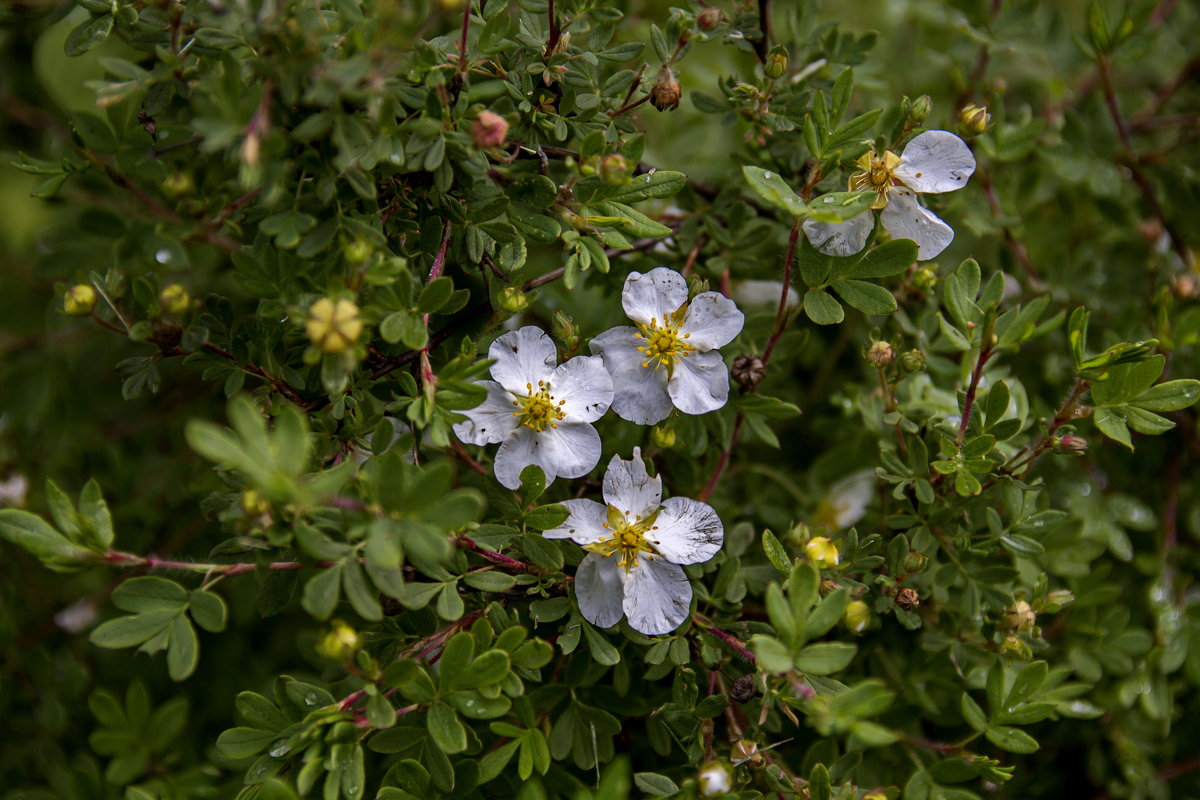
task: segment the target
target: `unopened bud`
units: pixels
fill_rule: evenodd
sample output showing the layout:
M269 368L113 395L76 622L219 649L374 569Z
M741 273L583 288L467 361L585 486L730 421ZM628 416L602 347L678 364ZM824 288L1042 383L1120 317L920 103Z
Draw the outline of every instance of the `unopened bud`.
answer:
M731 373L734 379L747 391L752 389L766 376L766 369L760 357L753 355L741 354L736 357L731 368Z
M335 620L331 629L318 641L317 648L318 653L327 659L338 662L344 662L351 658L360 645L360 638L356 631L344 622L340 620Z
M746 739L742 739L732 745L730 756L731 760L744 761L748 761L755 764L761 763L763 757L758 752L758 744L752 740Z
M908 120L915 125L919 125L923 124L929 115L932 107L932 101L930 95L923 95L913 100L909 104L906 116Z
M885 790L879 789L875 789L862 796L861 800L888 800L888 796Z
M498 293L497 300L499 307L505 311L512 313L517 313L525 309L528 305L529 301L526 293L516 286L511 286L505 288Z
M698 14L696 20L698 28L703 31L709 32L718 27L722 19L722 15L720 9L713 7L709 7Z
M560 309L554 311L551 323L553 338L562 343L566 351L573 352L579 348L579 336L577 328L572 318Z
M909 575L918 574L924 570L928 562L928 557L924 554L917 551L909 551L903 558L901 562L901 567L905 574Z
M918 350L914 349L901 355L899 361L902 370L906 373L914 373L924 369L926 358L924 353Z
M1018 600L1006 610L998 626L1003 629L1021 632L1028 631L1034 627L1036 620L1036 614L1026 600Z
M836 566L839 562L839 547L827 537L814 537L804 547L806 555L813 564L819 568L830 568Z
M1009 634L998 647L1001 654L1011 658L1022 660L1030 660L1032 657L1032 651L1029 645L1019 637L1013 634Z
M732 775L728 766L722 762L714 761L705 765L699 770L697 777L700 787L702 797L714 797L728 793L732 787Z
M862 633L869 625L871 618L871 612L868 604L861 600L855 600L847 604L843 617L843 623L852 633Z
M971 136L982 134L991 126L992 121L986 106L980 107L971 102L960 111L959 120L959 130L966 135Z
M258 517L270 511L270 505L266 498L259 492L252 488L243 490L241 494L239 502L242 509L245 514L250 517Z
M1056 590L1050 592L1040 604L1040 610L1044 613L1057 613L1065 606L1075 601L1074 594L1069 590Z
M180 315L187 311L191 303L191 298L186 288L180 284L173 283L164 286L159 295L159 303L165 311L173 315Z
M472 138L476 146L483 149L498 147L503 144L506 139L508 127L507 121L500 115L488 110L483 110L471 124Z
M929 291L937 284L938 280L936 268L926 265L919 268L914 274L912 280L914 286L923 291Z
M326 296L315 302L310 308L306 328L309 338L318 349L327 353L341 353L352 345L362 333L363 325L358 306L350 300L340 299L335 302Z
M63 300L65 313L72 316L85 316L91 313L97 301L97 293L92 286L85 284L80 284L72 287L65 292Z
M1082 437L1075 435L1068 435L1057 439L1054 449L1056 453L1080 456L1085 455L1088 449L1088 441Z
M878 367L884 367L893 363L895 359L895 355L891 346L888 342L881 340L876 340L866 352L866 358L871 365Z
M656 82L650 93L650 103L660 111L670 111L676 109L679 105L682 92L681 87L670 65L663 65L659 71Z
M164 179L161 183L161 187L164 194L173 199L181 197L190 193L195 189L194 181L190 173L184 172L173 172Z
M628 159L619 154L614 153L605 156L599 163L598 174L605 183L616 186L621 186L627 183L633 171L633 166Z
M768 53L764 66L764 72L770 79L777 79L786 74L789 64L789 55L787 49L781 45L775 45Z
M356 237L345 242L342 246L342 254L348 263L356 266L361 264L367 260L372 254L374 249L371 243L367 240L361 237Z
M676 432L673 426L660 424L653 427L651 431L651 440L654 445L662 449L670 449L675 445L677 438Z
M906 587L899 590L895 599L897 605L904 610L912 611L920 605L919 595L915 590Z

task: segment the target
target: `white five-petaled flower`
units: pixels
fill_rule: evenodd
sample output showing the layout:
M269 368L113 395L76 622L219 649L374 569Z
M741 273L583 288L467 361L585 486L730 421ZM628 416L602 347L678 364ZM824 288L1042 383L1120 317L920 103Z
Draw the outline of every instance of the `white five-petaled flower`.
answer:
M673 407L693 416L722 408L729 396L729 375L718 349L733 340L741 331L745 317L733 301L717 292L702 292L689 303L687 281L678 273L662 266L644 274L633 272L627 277L622 294L623 309L636 326L614 327L591 340L591 351L603 358L616 390L612 408L622 418L640 424L655 424L668 417Z
M579 477L593 469L601 455L601 439L591 423L603 416L613 400L613 384L599 357L578 356L555 367L556 347L544 331L529 325L496 338L489 350L492 380L479 382L487 389L487 398L476 408L463 412L469 419L454 425L454 433L465 442L478 445L500 443L493 466L497 480L509 489L519 488L522 468L536 463L543 471L549 484L556 476Z
M872 190L878 194L872 209L881 209L881 223L894 239L912 239L918 246L918 260L928 260L940 254L954 239L954 231L944 221L918 203L916 194L949 192L963 187L975 170L976 162L969 148L963 140L948 131L930 130L913 137L899 157L887 150L881 155L871 150L858 160L859 171L848 180L851 191ZM806 235L816 250L828 255L845 256L861 251L874 225L874 216L868 211L839 223L828 223L807 219L802 226Z
M662 501L661 478L648 476L639 448L634 448L631 462L616 456L610 461L603 481L604 504L585 499L563 501L570 514L562 526L543 532L547 538L570 538L589 551L576 572L575 589L581 614L597 627L611 627L626 615L632 628L648 635L666 634L679 626L688 616L693 589L680 564L700 563L713 557L723 544L723 526L715 511L708 505L688 498L674 497Z

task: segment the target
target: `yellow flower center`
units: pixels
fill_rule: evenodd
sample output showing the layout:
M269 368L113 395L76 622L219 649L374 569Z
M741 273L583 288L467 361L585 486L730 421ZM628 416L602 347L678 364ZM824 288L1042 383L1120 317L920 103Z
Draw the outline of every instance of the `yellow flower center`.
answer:
M885 151L880 157L873 151L868 151L857 162L859 171L850 176L849 187L851 191L869 190L877 193L878 197L872 207L877 209L885 207L888 202L888 190L899 183L893 173L900 162L900 158L890 151Z
M518 396L512 404L520 409L512 414L518 418L519 424L540 432L547 427L556 428L557 424L565 415L561 407L565 404L565 400L559 400L556 404L554 398L550 393L550 385L544 381L539 381L537 391L531 384L527 384L528 395L524 397Z
M607 557L615 555L619 556L617 565L628 570L637 565L639 552L649 553L648 559L653 560L657 551L652 546L658 542L648 538L657 527L654 523L659 513L657 510L647 518L637 515L630 521L629 516L630 512L623 512L612 506L608 506L607 522L602 526L612 532L612 536L584 546L585 549Z
M657 318L652 318L648 325L640 324L636 336L645 341L645 345L636 348L645 354L646 359L642 364L643 368L657 370L661 367L666 367L668 371L697 348L684 341L690 337L689 333L680 334L680 329L687 307L686 303L677 310L666 317L660 326Z

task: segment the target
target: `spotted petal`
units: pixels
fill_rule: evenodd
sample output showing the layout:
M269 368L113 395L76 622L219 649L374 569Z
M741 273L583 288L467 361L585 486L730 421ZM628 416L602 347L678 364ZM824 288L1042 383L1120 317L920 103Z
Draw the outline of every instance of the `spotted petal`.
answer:
M520 472L528 465L535 464L542 468L548 484L558 477L578 477L590 471L598 461L601 454L600 436L589 423L559 423L557 428L547 428L539 433L528 427L518 427L501 445L496 454L494 468L497 480L506 487L514 490L520 487Z
M680 332L687 335L686 343L700 350L709 350L721 347L732 341L741 331L744 324L744 315L737 307L734 301L717 292L706 292L695 297L688 307Z
M666 500L661 511L647 537L662 556L671 562L678 564L700 563L711 559L721 548L723 541L723 524L715 511L707 504L684 497L673 497Z
M576 573L574 588L580 611L584 618L597 627L607 628L617 624L623 615L624 590L621 569L617 566L615 558L589 553L582 561Z
M633 272L627 277L622 293L622 305L628 317L639 324L648 325L653 320L661 324L669 315L679 309L688 299L688 290L686 280L678 273L663 266L644 274Z
M814 248L822 254L836 256L848 256L859 252L863 249L874 226L874 216L869 210L838 223L821 222L806 218L802 226L804 233Z
M487 397L478 407L461 412L469 418L453 425L453 430L460 440L470 444L479 445L492 444L503 441L518 424L512 394L495 382L486 380L477 382L487 389Z
M529 394L528 386L537 387L539 381L551 378L557 356L554 343L545 332L535 326L526 326L498 337L489 348L489 358L495 362L491 368L491 376L507 390L524 396Z
M954 237L953 229L933 213L919 204L914 193L908 190L896 189L890 193L890 202L881 213L881 220L885 228L894 239L910 239L918 245L918 260L922 261L932 259L941 253L952 241Z
M593 356L577 356L558 366L551 379L551 392L556 402L562 402L561 409L567 421L594 422L608 410L613 400L613 382L601 358Z
M657 635L669 633L681 625L688 617L693 592L691 585L681 567L658 558L641 553L637 564L627 571L618 571L624 578L624 610L632 628L647 635Z
M900 163L893 172L894 176L914 191L921 193L942 193L956 190L965 186L976 167L976 162L969 148L961 138L947 131L933 130L918 135L907 144L902 154Z
M656 512L661 504L661 478L657 476L652 478L648 475L639 447L634 447L632 460L621 459L619 455L614 455L606 470L603 483L603 494L605 502L610 506L625 514L632 521L638 516L647 517Z
M673 404L686 414L699 415L719 409L727 402L729 391L729 374L721 355L716 351L690 353L675 364L667 389Z
M590 500L582 499L571 499L561 503L568 511L568 517L561 526L544 531L542 535L547 538L556 539L570 539L581 545L591 544L610 537L613 532L605 526L607 519L607 507L603 504Z
M644 340L637 338L637 329L625 326L611 329L592 339L590 345L592 352L600 356L613 381L614 395L611 408L622 418L639 424L650 425L658 423L669 415L673 407L667 388L667 377L664 369L655 370L642 366L647 357L636 348L644 345Z

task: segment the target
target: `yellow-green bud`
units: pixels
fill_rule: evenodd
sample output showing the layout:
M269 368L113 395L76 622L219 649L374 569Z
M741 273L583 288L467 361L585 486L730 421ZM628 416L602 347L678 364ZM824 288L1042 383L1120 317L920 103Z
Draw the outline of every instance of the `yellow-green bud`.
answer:
M959 120L959 130L966 135L971 136L982 134L991 127L992 121L986 106L980 107L971 102L960 111Z
M92 286L85 284L79 284L68 289L64 295L64 310L66 314L73 316L85 316L91 313L97 301L97 293Z
M306 323L306 330L310 339L319 350L328 353L341 353L352 345L362 333L363 325L358 306L350 300L340 299L335 302L326 296L314 302L309 311L309 318Z
M923 291L929 291L937 284L938 278L936 269L928 264L919 268L915 273L912 280L914 286Z
M928 557L924 554L917 551L911 551L906 554L902 560L901 567L904 572L909 575L918 574L924 570L928 562Z
M932 101L930 95L922 95L911 102L908 108L907 115L908 119L915 125L919 125L925 122L932 108Z
M651 440L654 445L663 449L670 449L675 445L677 437L674 427L660 424L653 427L651 431Z
M498 293L497 298L497 302L502 310L512 313L516 313L522 311L527 307L529 302L528 297L519 287L513 286L505 288Z
M577 329L572 318L560 309L554 311L552 319L552 337L561 343L567 352L573 352L578 349L580 343Z
M1050 592L1039 606L1043 613L1056 613L1065 606L1073 602L1075 598L1072 592L1068 590L1056 590Z
M877 340L871 345L866 354L866 358L871 365L878 367L882 367L890 365L895 359L895 354L890 344L885 341Z
M266 498L258 491L252 488L248 488L243 491L240 497L240 504L243 511L247 516L255 517L260 516L270 511L270 505Z
M835 543L828 538L819 536L811 539L804 547L806 555L813 564L819 568L830 568L839 564L839 549Z
M775 45L769 52L764 67L764 72L770 79L777 79L786 74L789 64L789 55L787 49L781 45Z
M370 242L360 237L357 237L345 242L342 247L342 253L347 262L353 265L359 265L366 261L370 256L374 250Z
M868 604L861 600L855 600L847 604L843 617L843 623L852 633L862 633L869 625L871 618L871 612Z
M610 185L619 186L627 183L633 171L633 166L628 159L619 154L613 153L606 156L599 162L598 173L602 180Z
M905 373L913 373L924 370L926 358L923 352L914 349L900 356L900 365Z
M190 173L182 172L173 172L164 179L161 183L161 187L165 195L171 198L179 198L192 192L195 188L194 181Z
M341 620L334 620L331 629L317 642L317 651L324 657L333 661L343 662L351 658L359 646L360 642L359 636L355 630Z
M1026 600L1018 600L1006 610L999 626L1003 629L1021 632L1028 631L1034 627L1036 620L1036 614Z
M1016 635L1010 633L999 646L1000 653L1005 656L1021 660L1030 660L1032 657L1032 651L1029 645Z
M186 288L182 284L173 283L164 286L159 295L159 302L164 310L173 315L180 315L187 311L191 303L191 298Z

